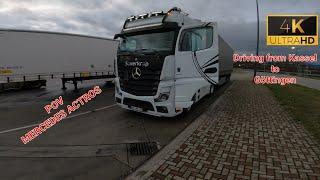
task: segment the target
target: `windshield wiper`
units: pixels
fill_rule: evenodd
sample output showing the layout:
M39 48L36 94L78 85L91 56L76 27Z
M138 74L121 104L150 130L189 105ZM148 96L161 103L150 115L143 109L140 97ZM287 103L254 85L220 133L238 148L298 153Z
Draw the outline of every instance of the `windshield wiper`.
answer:
M134 52L141 52L148 53L157 54L161 53L157 50L152 48L151 49L147 48L149 49L145 48L141 48L143 49L139 49Z
M135 53L132 51L121 51L121 50L117 52L120 54L130 54L128 55L133 54Z

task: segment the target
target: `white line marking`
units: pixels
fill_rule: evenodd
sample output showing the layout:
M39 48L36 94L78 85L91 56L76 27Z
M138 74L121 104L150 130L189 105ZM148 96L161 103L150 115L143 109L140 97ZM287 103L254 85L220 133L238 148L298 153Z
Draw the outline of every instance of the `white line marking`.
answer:
M94 111L98 111L110 108L118 105L116 104L112 104L114 105L111 105L99 108L94 110Z
M114 107L115 105L116 107L116 104L112 104L114 105L111 105L103 107L96 109L95 109L92 111L88 111L80 113L73 115L68 116L64 119L68 119L76 117L83 115L88 114L93 112L102 110ZM0 135L1 134L7 133L20 130L25 129L32 127L38 126L41 123L36 123L38 124L33 124L21 127L11 129L0 131Z
M0 130L0 134L2 134L10 132L17 131L23 129L30 128L31 127L38 126L40 123L36 124L34 124L25 126L12 129L1 131Z

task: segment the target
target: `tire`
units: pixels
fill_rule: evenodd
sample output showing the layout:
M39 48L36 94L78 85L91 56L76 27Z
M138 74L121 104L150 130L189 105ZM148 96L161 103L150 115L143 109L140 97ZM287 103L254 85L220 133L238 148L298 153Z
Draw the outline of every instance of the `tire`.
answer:
M186 114L190 111L191 107L187 108L183 108L182 113L181 114L185 115Z
M230 74L228 75L227 75L226 79L226 83L230 82L231 76L231 74Z
M42 84L39 82L32 82L31 84L31 88L37 89L41 88Z

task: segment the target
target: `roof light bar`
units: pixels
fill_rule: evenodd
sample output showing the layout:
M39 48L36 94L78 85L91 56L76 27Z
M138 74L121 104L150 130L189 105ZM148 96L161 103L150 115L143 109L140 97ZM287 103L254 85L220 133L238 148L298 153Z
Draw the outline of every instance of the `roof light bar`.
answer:
M159 12L155 12L147 13L135 16L134 15L129 17L128 19L127 17L128 22L129 20L130 22L135 20L148 18L156 16L164 15L166 14L162 11L157 11Z

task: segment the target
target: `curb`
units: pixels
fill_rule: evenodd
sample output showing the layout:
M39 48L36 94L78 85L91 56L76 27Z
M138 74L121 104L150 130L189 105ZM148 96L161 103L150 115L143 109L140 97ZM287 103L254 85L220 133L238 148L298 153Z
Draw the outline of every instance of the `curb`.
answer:
M184 130L173 140L168 144L161 150L128 176L124 179L129 180L142 179L146 179L152 175L152 173L156 171L165 161L167 159L174 153L198 127L208 118L208 114L206 110L203 114L202 114L197 118ZM231 89L232 86L233 88L233 82L218 99L211 105L208 107L211 109L218 105L221 100L225 98L225 93Z

